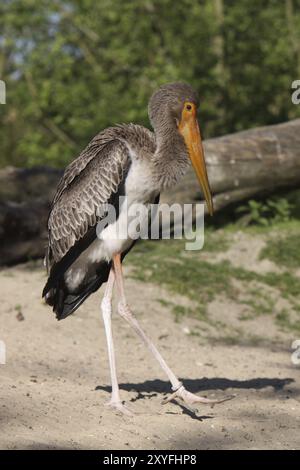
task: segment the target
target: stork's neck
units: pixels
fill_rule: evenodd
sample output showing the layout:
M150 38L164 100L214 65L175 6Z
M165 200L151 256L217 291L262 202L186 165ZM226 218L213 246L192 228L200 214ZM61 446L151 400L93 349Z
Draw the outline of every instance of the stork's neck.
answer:
M135 124L123 125L114 128L120 140L124 142L135 160L143 160L150 164L153 180L153 185L160 191L169 187L177 183L187 170L190 162L183 139L178 132L175 121L162 118L156 126L153 122L154 133L143 127Z
M169 120L165 120L159 125L154 127L154 129L156 140L156 149L152 158L152 162L154 169L154 177L158 182L160 189L165 189L176 184L179 180L187 171L190 162L185 144L183 139L179 133L175 122Z

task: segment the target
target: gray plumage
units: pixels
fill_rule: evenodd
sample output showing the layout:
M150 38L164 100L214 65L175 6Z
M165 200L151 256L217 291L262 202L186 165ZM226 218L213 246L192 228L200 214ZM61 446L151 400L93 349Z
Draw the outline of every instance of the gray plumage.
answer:
M87 233L89 227L94 226L101 217L105 211L105 207L113 194L117 193L130 164L130 150L136 152L142 150L141 154L145 157L155 150L155 141L154 134L141 126L130 124L108 128L97 135L82 152L66 169L55 194L48 221L49 247L48 245L49 267L53 262L58 262L69 250L73 245Z
M54 197L48 220L48 245L46 259L49 277L43 292L47 302L52 305L58 319L63 318L73 312L91 292L96 291L107 278L111 261L104 257L99 260L93 252L93 262L85 261L85 254L90 254L91 247L95 250L96 224L103 216L108 203L117 203L117 199L124 190L132 167L143 166L149 174L147 183L141 182L145 187L145 203L151 203L159 197L160 191L176 183L189 167L188 153L184 140L177 130L183 104L187 100L196 104L198 99L193 89L188 84L177 83L162 86L151 98L149 105L149 117L155 133L141 126L132 124L115 126L107 129L96 135L84 150L66 169ZM69 280L80 274L76 287L70 287ZM135 242L125 246L122 256L126 254Z

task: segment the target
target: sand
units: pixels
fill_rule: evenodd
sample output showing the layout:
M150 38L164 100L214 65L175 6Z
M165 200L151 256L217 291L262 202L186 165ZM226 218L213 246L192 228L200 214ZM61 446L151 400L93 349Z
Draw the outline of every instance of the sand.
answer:
M170 391L169 383L158 365L125 322L115 314L113 320L119 378L122 398L135 414L133 418L119 415L105 406L110 394L109 372L104 332L100 310L102 291L92 296L76 314L61 322L57 321L48 306L44 305L40 297L46 277L40 262L0 270L1 313L0 338L6 345L6 365L0 365L0 449L295 449L300 447L300 367L291 363L291 344L296 338L291 334L281 334L279 341L260 344L227 344L222 341L213 341L199 331L196 320L185 318L180 322L175 322L174 315L155 299L171 295L156 286L146 285L127 278L128 300L144 328L154 341L171 367L190 391L210 397L220 397L234 393L237 397L213 408L203 405L198 407L198 417L177 403L161 404L162 400ZM232 306L224 301L214 306L222 310L223 319L231 315ZM257 331L268 329L268 318L260 317L257 321Z

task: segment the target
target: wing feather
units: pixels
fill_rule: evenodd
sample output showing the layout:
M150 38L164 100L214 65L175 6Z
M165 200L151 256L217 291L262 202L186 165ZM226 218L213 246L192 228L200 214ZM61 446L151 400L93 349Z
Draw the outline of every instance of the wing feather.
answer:
M154 135L144 127L132 124L110 127L96 135L88 145L81 153L66 169L55 194L48 220L48 245L46 255L46 264L49 270L56 263L60 261L79 240L83 239L91 227L95 226L97 222L104 216L108 203L117 195L124 181L131 162L131 153L137 156L142 148L145 154L153 154L156 145Z
M73 245L86 234L90 227L96 225L97 221L105 211L106 206L112 196L117 192L130 164L130 157L128 149L124 143L116 138L111 139L112 129L107 129L102 137L96 136L83 153L74 161L67 168L55 195L48 221L49 246L47 251L51 257L47 261L49 265L60 261Z

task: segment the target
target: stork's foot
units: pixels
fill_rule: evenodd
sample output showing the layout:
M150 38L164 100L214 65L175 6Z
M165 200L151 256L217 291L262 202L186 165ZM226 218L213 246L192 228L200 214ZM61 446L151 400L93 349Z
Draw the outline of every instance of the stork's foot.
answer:
M186 406L189 410L194 412L197 411L192 408L192 405L198 404L206 404L212 407L216 404L219 404L232 399L235 395L226 396L220 399L210 399L196 395L190 392L182 385L182 386L168 397L164 399L162 403L165 404L175 399L180 399Z
M132 411L125 405L120 401L117 401L111 400L105 404L105 406L110 407L114 409L119 413L130 417L134 416L134 412Z

